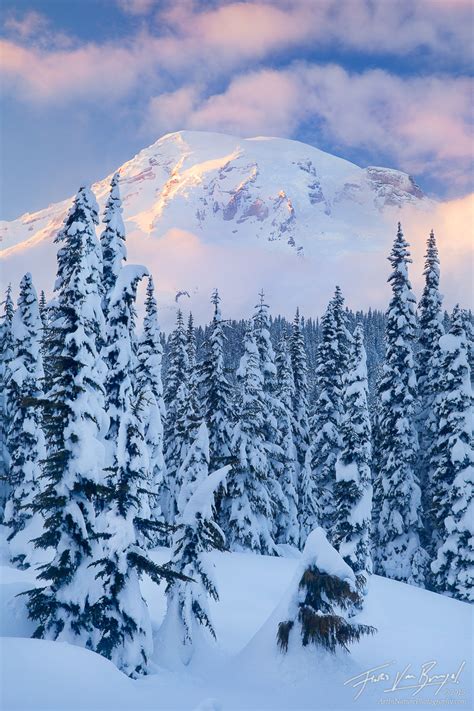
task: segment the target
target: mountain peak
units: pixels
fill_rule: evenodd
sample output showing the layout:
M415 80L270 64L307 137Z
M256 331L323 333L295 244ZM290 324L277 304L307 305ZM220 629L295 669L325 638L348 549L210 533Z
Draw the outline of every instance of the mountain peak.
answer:
M147 250L161 247L170 234L181 235L180 250L205 250L211 265L216 254L223 255L238 248L241 253L265 249L269 256L277 252L283 255L320 260L329 254L336 255L378 249L393 232L393 226L399 219L398 211L406 206L425 211L432 205L411 177L397 170L375 166L364 168L299 141L263 136L243 138L225 134L194 131L178 131L164 135L120 167L120 186L130 254L134 254L134 245L144 245L143 238L147 239ZM70 203L70 199L0 225L4 246L3 257L18 266L17 255L26 251L45 250L51 254L51 271L54 267L53 240L62 223ZM177 277L178 265L174 253L166 267L170 296L181 290L193 294L197 288ZM102 209L107 198L112 174L92 186Z

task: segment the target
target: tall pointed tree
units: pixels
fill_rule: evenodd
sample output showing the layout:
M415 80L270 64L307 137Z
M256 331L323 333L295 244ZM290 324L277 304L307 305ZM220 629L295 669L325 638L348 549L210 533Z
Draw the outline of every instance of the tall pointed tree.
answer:
M97 349L98 337L103 328L100 292L101 269L100 254L95 233L97 214L94 197L87 188L81 188L55 242L59 244L55 307L51 312L52 323L48 335L49 379L43 405L43 418L48 450L40 492L35 501L35 508L45 516L44 532L35 542L36 547L53 549L55 555L42 569L38 577L45 585L28 592L28 610L30 618L38 624L33 636L49 639L58 639L94 648L96 629L91 607L97 591L97 582L90 566L94 559L97 531L94 502L103 482L104 449L102 441L107 422L104 412L104 371Z
M298 501L298 464L296 447L294 441L295 424L293 407L295 386L289 346L288 337L284 334L280 341L275 361L277 373L276 382L276 393L280 406L276 414L277 420L278 444L281 450L281 469L279 473L280 481L285 501L285 505L276 515L277 542L299 546Z
M299 309L297 309L292 328L292 332L290 340L290 351L295 387L293 401L293 408L295 416L295 424L294 439L297 450L298 460L300 467L304 466L309 440L309 418L308 403L307 358L303 333Z
M3 313L0 322L0 513L3 514L5 503L10 491L9 484L9 479L10 457L7 445L7 435L10 419L9 407L7 397L7 388L10 375L9 367L9 363L12 357L12 323L14 311L13 301L11 295L11 285L9 285L6 292L5 299L3 303Z
M237 423L234 428L232 445L234 456L233 466L228 479L227 495L223 502L222 520L226 522L226 536L232 550L250 550L261 553L271 554L276 553L275 543L271 533L272 525L272 504L268 484L268 462L264 431L265 415L265 401L263 393L263 377L260 367L260 358L253 331L253 326L250 322L245 335L244 346L245 350L240 362L237 377L240 391L239 396Z
M163 579L173 579L173 573L151 562L141 544L141 533L154 528L154 522L146 518L143 511L143 495L149 485L148 458L141 412L143 393L135 391L133 373L135 363L134 342L135 300L138 283L147 273L146 267L130 265L121 269L109 301L108 324L108 338L104 354L108 366L107 381L107 407L110 419L112 454L97 528L101 533L103 555L97 553L93 568L102 588L92 608L94 624L99 633L91 647L110 660L128 675L135 676L146 671L153 647L151 625L147 606L140 592L139 579L144 572L158 583Z
M362 324L358 324L354 332L353 343L349 356L348 370L343 385L343 415L341 423L341 450L336 463L335 506L335 518L333 536L334 544L345 561L354 571L359 590L365 590L368 577L372 571L371 546L371 519L372 497L371 472L371 428L368 404L368 385L366 357Z
M427 241L424 271L425 283L418 307L419 335L419 348L417 356L418 383L419 393L423 403L423 409L429 409L432 405L435 395L431 372L432 360L437 348L439 339L444 333L442 303L442 297L439 290L440 276L440 266L439 255L435 236L432 229Z
M415 425L417 386L413 349L416 331L415 301L408 275L408 266L411 262L408 243L405 239L399 222L397 233L389 259L392 269L389 280L392 290L392 296L386 316L386 352L379 388L379 448L378 461L380 466L381 510L378 519L377 543L378 557L378 572L388 577L418 585L424 585L427 556L419 541L422 528L421 493L415 468L418 443Z
M425 284L418 308L419 336L418 342L417 365L419 400L419 409L420 463L419 467L422 486L422 497L425 513L426 543L430 547L430 535L435 523L432 519L430 512L429 464L435 435L435 424L433 408L439 381L442 375L439 369L440 362L439 339L444 334L442 304L442 297L439 290L440 272L439 256L434 232L432 230L427 241L424 272Z
M275 354L270 335L268 306L265 302L265 296L263 290L259 293L259 302L256 306L253 318L253 330L260 360L260 368L262 375L262 389L264 401L264 419L263 428L268 464L267 486L271 499L273 514L272 519L275 523L273 533L274 537L278 537L278 525L275 520L282 514L289 515L288 502L284 494L281 482L283 475L283 452L280 445L282 437L279 427L279 422L282 416L283 406L278 396L276 379L277 369L275 363Z
M9 483L11 488L10 495L5 510L4 522L10 531L9 537L10 541L29 525L33 516L33 502L40 490L40 480L43 462L46 458L45 440L41 420L41 412L37 402L42 399L42 381L44 376L41 351L42 324L36 292L32 282L31 274L27 273L21 280L17 308L12 320L12 358L9 364L10 375L8 383L7 394L10 410L10 420L7 436L8 449L11 454ZM12 561L24 565L29 565L31 546L26 539L22 539L20 546L12 546Z
M44 290L41 290L40 295L38 302L40 316L43 323L44 324L46 320L46 316L47 306L46 298Z
M103 220L105 227L100 239L102 252L103 266L103 277L102 281L103 293L103 308L106 315L108 311L108 303L123 264L127 257L125 238L125 229L122 216L122 207L119 186L120 175L116 173L111 179L110 190L104 213Z
M310 465L313 478L317 485L320 525L328 532L329 538L334 518L334 493L336 461L341 448L340 427L342 412L342 378L347 362L347 354L346 331L342 296L338 287L334 296L331 300L321 321L321 341L318 349L316 375L317 398L311 423L311 456Z
M472 518L472 508L474 504L474 465L473 400L465 332L461 310L457 306L452 314L450 332L440 339L440 363L439 371L441 375L434 407L436 434L432 449L432 463L430 489L432 493L432 520L434 524L433 537L436 558L431 567L434 575L434 586L436 590L467 601L474 601L474 544L474 526Z
M166 473L163 448L165 408L163 396L163 389L161 372L163 351L161 342L153 280L150 275L147 285L145 304L145 315L143 323L143 333L138 345L137 355L136 382L138 391L142 397L142 411L141 416L148 453L149 466L150 510L152 521L163 522L162 503ZM156 540L164 540L162 531Z
M187 343L188 365L187 381L189 393L183 427L187 434L188 446L193 441L198 428L202 420L199 393L199 384L197 354L196 331L195 331L193 315L190 313L188 319L187 333L186 335Z
M231 442L233 422L233 390L226 373L224 361L224 349L226 341L220 306L220 297L217 289L212 292L211 301L214 308L213 318L208 330L208 334L204 346L204 357L200 366L199 379L202 412L209 431L210 453L210 470L214 471L228 463L231 455ZM218 509L220 508L218 498Z
M182 313L179 309L177 313L176 327L171 335L169 349L169 361L164 398L167 412L165 427L165 455L167 472L163 502L163 512L167 523L173 523L177 512L177 498L182 483L178 478L179 470L187 452L190 442L190 434L188 430L189 380L189 362L187 333Z
M209 552L224 549L225 541L223 532L215 521L215 504L216 494L225 484L228 466L209 474L207 470L209 439L206 424L202 423L190 450L205 456L199 456L200 465L196 468L198 459L186 458L194 471L185 477L190 485L180 498L178 523L173 537L172 556L172 567L192 582L177 580L169 584L167 590L167 611L159 635L166 656L185 664L190 662L196 648L204 655L208 644L217 638L208 603L209 598L217 601L219 598L213 563L209 559Z

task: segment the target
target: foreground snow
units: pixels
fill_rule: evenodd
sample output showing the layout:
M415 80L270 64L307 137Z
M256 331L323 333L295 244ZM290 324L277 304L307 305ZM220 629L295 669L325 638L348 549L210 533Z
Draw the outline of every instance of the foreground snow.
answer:
M438 708L473 708L469 680L472 675L472 608L466 604L376 576L371 581L366 608L357 620L377 626L378 634L363 640L353 648L351 655L343 654L334 657L290 646L286 657L277 652L275 637L287 591L300 558L288 548L287 557L277 558L247 554L216 553L212 554L221 600L210 605L220 648L203 659L195 659L188 668L170 668L161 650L155 649L154 661L155 673L137 681L130 680L105 659L91 652L66 644L28 639L33 627L25 617L22 599L14 596L35 583L34 572L17 570L6 565L5 550L0 575L1 692L0 706L4 711L44 709L62 711L71 709L104 710L175 709L209 711L272 709L374 709L383 704L434 705ZM438 691L440 684L427 686L414 696L416 689L389 691L395 681L397 672L414 675L416 679L403 679L398 686L417 684L424 663L436 662L429 675L458 672L464 660L465 664L456 681L449 681ZM165 611L164 587L159 589L149 580L143 580L143 592L149 605L156 634ZM347 680L381 665L387 665L373 673L387 675L363 688L362 677L346 684ZM167 549L159 549L151 555L158 562L166 561Z

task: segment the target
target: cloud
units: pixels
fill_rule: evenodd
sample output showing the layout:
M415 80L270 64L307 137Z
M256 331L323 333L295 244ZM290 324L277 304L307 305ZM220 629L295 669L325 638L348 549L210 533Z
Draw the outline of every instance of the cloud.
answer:
M44 32L49 26L49 21L45 16L35 11L30 11L20 18L11 15L6 18L4 25L5 29L10 33L17 36L24 41L36 35L40 32Z
M315 2L303 0L262 0L258 2L223 2L211 8L193 2L173 3L159 14L159 22L164 21L185 40L198 38L202 46L210 46L225 53L239 52L255 58L265 52L311 42L313 51L336 45L341 49L361 51L365 54L396 55L422 51L433 54L437 62L456 58L468 66L472 51L472 26L473 12L471 2L459 0L454 4L448 0L385 0L379 3L368 0L319 0Z
M131 23L131 33L117 40L85 42L56 31L44 16L36 12L6 18L4 39L0 39L0 68L3 92L30 104L51 108L65 104L103 102L126 105L147 139L155 139L162 132L184 128L225 131L244 135L269 134L291 137L301 135L346 154L356 148L363 150L371 162L390 163L412 173L433 178L457 191L465 191L472 174L472 121L470 110L473 80L458 74L472 57L472 5L465 0L385 0L381 3L370 0L264 0L244 2L116 0L122 11L141 19ZM314 58L328 50L367 57L391 54L403 56L406 63L416 57L412 73L401 76L382 70L350 72L342 66L322 64ZM293 52L313 58L309 61L292 62ZM457 74L442 73L450 67L453 61ZM414 72L419 66L425 66L425 76Z
M9 40L0 40L1 67L5 88L9 88L25 99L45 103L63 103L69 100L86 99L92 100L123 97L134 88L139 77L147 73L148 63L146 55L146 46L135 45L131 47L124 42L121 47L113 44L100 46L94 43L74 48L49 52L37 47L26 48Z
M472 56L472 7L460 0L456 4L434 0L385 0L382 4L365 0L273 0L269 2L223 2L214 7L201 3L185 1L165 5L148 0L117 0L122 10L137 16L149 14L156 8L156 17L148 22L146 31L136 32L135 26L130 34L115 41L82 43L51 28L45 17L36 12L26 13L22 18L10 17L6 20L7 41L2 48L2 70L8 81L7 86L20 92L23 99L57 101L80 97L100 85L104 95L124 95L114 85L135 89L152 75L156 86L160 72L165 72L184 84L183 77L215 79L243 70L250 63L269 61L292 49L300 52L355 51L365 55L417 53L417 59L424 56L429 67L439 66L442 61L454 61L468 67Z
M156 0L117 0L117 4L120 9L125 13L131 15L138 16L145 15L149 14L156 5Z
M173 93L156 97L151 101L145 127L154 135L177 127L182 128L221 131L245 136L265 134L293 137L304 127L315 135L322 134L326 140L344 152L355 147L409 172L417 174L440 174L440 178L458 189L464 189L469 185L473 137L470 110L471 79L444 76L402 78L381 70L372 70L359 73L349 72L337 65L316 65L297 63L281 70L264 69L234 78L223 92L209 96L198 92L196 87L185 87Z
M74 43L73 39L64 33L53 30L50 20L44 15L36 11L30 11L20 16L11 13L7 15L4 24L4 31L7 37L21 46L27 45L29 47L35 46L50 50L58 48L71 48Z

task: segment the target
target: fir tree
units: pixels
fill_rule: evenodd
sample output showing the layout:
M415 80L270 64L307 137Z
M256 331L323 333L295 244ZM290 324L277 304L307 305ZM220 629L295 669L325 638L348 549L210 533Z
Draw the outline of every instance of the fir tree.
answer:
M101 440L106 426L104 411L104 372L97 350L97 338L103 327L100 297L100 255L95 234L96 212L94 199L88 188L81 188L56 240L60 244L56 285L56 300L49 332L48 355L50 359L48 388L43 403L43 418L48 450L40 492L35 501L35 508L45 516L44 533L34 542L37 547L54 550L54 557L42 567L39 577L46 585L27 592L29 617L37 623L34 637L57 639L95 648L96 631L91 607L97 592L97 584L90 566L93 561L97 531L94 502L103 481L104 448Z
M264 435L265 413L265 401L263 393L263 377L260 367L260 359L254 336L252 324L249 323L245 337L244 351L237 374L238 383L240 389L237 422L234 428L232 444L234 455L233 467L228 480L227 496L223 503L223 513L222 520L226 522L226 536L232 550L248 549L261 553L276 553L276 548L271 532L271 520L272 512L271 499L268 487L268 461Z
M40 295L38 302L39 311L40 315L43 325L43 327L47 319L46 313L47 311L47 304L44 290L41 290Z
M378 460L380 468L380 495L381 507L377 530L378 570L382 575L413 584L423 585L427 559L426 554L420 543L420 534L422 530L421 494L415 468L418 445L415 423L417 390L413 348L416 331L415 302L408 276L409 248L399 224L397 233L389 259L393 270L389 278L392 290L392 296L387 313L386 332L386 353L379 388L379 447Z
M436 590L467 601L474 601L474 524L472 516L474 481L474 461L472 407L473 403L466 341L461 311L457 306L452 314L450 333L440 338L440 370L441 378L435 403L436 436L432 450L432 466L431 489L433 493L432 508L432 519L435 523L434 540L437 556L431 567L434 575L434 586Z
M189 405L190 401L188 339L182 313L179 309L177 315L176 327L171 335L169 347L169 365L167 375L165 393L165 402L167 414L165 426L165 453L167 473L163 502L163 511L166 522L172 524L177 513L177 499L182 483L178 477L180 468L189 447L192 434L189 429Z
M12 358L9 364L10 377L8 383L7 395L10 411L10 421L7 436L8 450L11 454L9 483L11 488L10 496L5 509L4 522L10 530L9 541L30 524L33 515L33 501L39 490L43 461L46 457L45 440L42 429L41 412L37 404L42 398L43 369L41 351L41 338L42 326L36 292L32 283L31 274L27 273L21 281L17 307L12 320ZM12 548L12 562L17 562L22 565L29 565L31 547L24 538L19 547Z
M338 287L334 296L331 300L323 317L321 340L319 347L316 374L317 399L311 425L312 438L310 451L311 457L306 464L311 470L307 477L312 476L317 486L320 523L325 530L330 531L333 525L334 511L333 495L335 480L335 465L341 447L340 434L340 427L342 412L342 379L347 361L347 353L346 332L342 296ZM304 516L306 512L302 511L300 515ZM311 528L315 526L313 521Z
M309 440L308 395L307 368L307 359L304 338L299 311L299 309L297 309L292 328L292 332L290 340L290 352L294 378L295 387L293 401L293 409L295 417L295 424L294 439L297 450L298 460L300 467L304 466Z
M430 488L428 471L435 432L435 423L433 415L433 407L439 381L442 376L440 369L439 339L444 333L442 314L442 298L439 291L439 281L440 275L438 251L434 234L432 230L427 241L424 272L425 284L419 304L419 348L417 356L418 366L418 386L420 405L419 409L420 457L423 507L427 514L425 525L428 535L427 545L430 545L429 538L435 524L431 517L429 509L430 504L429 497Z
M435 385L432 381L431 371L433 355L435 355L439 339L444 334L442 304L442 297L439 291L440 271L438 250L434 233L432 230L427 241L424 272L425 284L418 307L419 321L419 348L417 356L418 374L418 386L420 396L423 400L423 409L431 409L435 394Z
M281 470L279 474L286 506L276 513L277 542L299 546L298 505L297 480L298 472L298 464L296 447L294 441L294 416L293 405L295 387L288 338L284 335L280 341L275 361L277 373L276 384L276 393L280 406L276 415L277 420L278 444L281 450Z
M103 277L102 281L103 295L103 304L104 314L108 313L108 303L124 261L127 257L125 238L125 230L122 217L122 209L119 186L120 174L116 173L111 180L109 196L105 208L103 220L105 228L101 236L101 244L103 264Z
M278 526L277 517L282 523L282 517L289 516L289 505L282 488L281 481L284 472L283 453L280 445L282 436L278 428L280 419L284 416L282 403L277 394L275 355L270 336L269 325L268 305L264 302L264 294L261 290L259 302L255 308L253 319L253 330L260 361L260 368L262 375L262 389L264 401L264 416L263 431L268 463L267 486L270 495L273 514L271 519L276 522L273 533L274 537L278 537Z
M186 460L191 468L184 477L189 486L182 490L178 505L179 515L172 546L172 567L191 582L176 580L167 585L167 611L160 633L160 640L168 658L174 656L184 664L189 663L197 646L205 654L204 646L217 637L209 610L208 599L219 600L213 565L209 560L208 554L215 550L223 550L225 543L224 534L215 521L215 499L217 491L223 487L229 466L208 474L209 448L209 438L206 425L202 423ZM195 453L194 457L190 456L191 452Z
M220 307L220 297L216 288L210 300L214 307L214 312L204 347L204 357L200 366L199 381L201 396L201 409L209 431L210 453L210 467L211 471L217 470L229 462L231 454L231 442L233 422L233 391L227 377L224 364L224 348L226 341L223 328L223 322ZM219 496L217 509L219 509Z
M357 589L354 573L337 552L328 542L323 529L317 528L308 535L297 574L298 586L294 592L288 607L288 619L279 623L277 634L277 642L281 651L287 652L289 645L316 646L333 653L340 647L348 652L348 645L358 641L363 635L376 633L375 627L353 623L348 620L350 610L361 605L362 601ZM298 638L294 639L293 630L296 626Z
M335 521L333 533L334 544L345 561L355 573L359 590L365 590L367 579L372 570L370 530L372 498L371 471L371 429L368 405L368 387L366 357L362 324L359 324L354 331L353 344L350 354L347 374L343 386L343 416L341 424L341 450L336 463L335 508Z
M107 405L113 439L109 438L112 448L112 454L98 527L101 532L103 555L97 555L94 565L95 575L101 586L101 593L92 608L94 624L100 634L91 647L115 663L121 670L131 676L146 672L148 661L152 651L152 635L148 609L140 591L139 578L145 572L158 584L164 578L170 580L174 576L171 572L153 563L140 545L141 533L156 528L143 509L143 494L148 492L149 475L147 470L149 466L141 410L143 393L134 391L133 371L135 364L133 338L135 315L134 305L138 283L148 273L142 266L128 266L121 269L109 301L108 334L105 356L108 367L107 382Z
M196 488L208 475L209 471L209 433L206 424L202 422L197 431L197 433L180 468L179 478L183 482L177 500L177 506L178 512L182 514L186 505Z
M187 340L188 367L187 380L189 394L183 424L184 430L187 434L188 443L191 443L201 422L201 410L199 398L199 384L197 358L197 346L193 315L190 312L188 320L187 332L186 336Z
M9 403L7 397L7 389L10 375L9 366L12 356L12 325L14 309L11 293L11 285L9 285L6 292L5 299L3 303L3 313L0 322L0 514L3 514L5 503L10 491L9 482L10 457L7 445L7 436L10 419Z
M147 285L145 304L145 315L143 325L143 333L138 345L137 356L136 382L138 391L142 396L142 413L141 417L144 428L145 441L148 451L148 462L150 497L150 509L151 519L156 522L163 522L162 507L162 501L166 474L163 447L165 409L161 374L163 349L160 338L160 329L158 324L157 311L153 280L150 275ZM158 536L154 536L154 540L165 541L164 529Z

